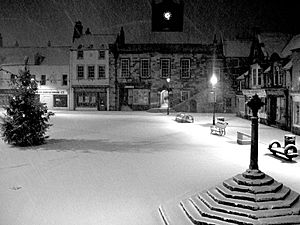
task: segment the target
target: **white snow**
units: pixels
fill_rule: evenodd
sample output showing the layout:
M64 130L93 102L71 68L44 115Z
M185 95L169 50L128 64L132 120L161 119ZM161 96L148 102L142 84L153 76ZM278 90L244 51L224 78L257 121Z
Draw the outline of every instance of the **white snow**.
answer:
M158 207L170 201L179 200L216 185L226 179L246 170L249 165L250 145L242 146L236 144L236 129L250 130L250 121L237 118L232 115L224 115L229 123L227 136L210 135L211 114L195 114L196 122L192 124L178 123L174 121L174 115L154 114L143 112L57 112L55 116L51 121L54 125L49 130L50 139L46 145L24 148L11 147L0 141L0 197L1 201L0 212L0 225L30 225L34 224L45 225L57 224L62 225L100 225L154 225L163 224L159 216ZM261 170L298 192L300 191L300 182L296 175L299 170L298 158L292 163L272 157L266 149L268 137L263 136L260 142L259 157L259 165ZM268 136L283 141L283 131L261 125L259 129L268 130Z

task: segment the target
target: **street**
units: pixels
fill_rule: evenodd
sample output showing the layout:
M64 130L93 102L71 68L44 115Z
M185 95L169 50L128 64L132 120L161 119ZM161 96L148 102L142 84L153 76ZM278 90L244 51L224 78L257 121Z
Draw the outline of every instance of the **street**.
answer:
M2 203L0 207L0 225L30 225L34 224L45 225L100 225L156 225L163 224L158 212L158 207L172 201L176 201L216 185L228 178L245 171L249 165L250 145L237 145L236 140L236 131L250 132L250 121L238 118L231 114L225 115L225 119L229 122L226 136L211 135L209 127L212 121L211 114L195 114L195 123L178 123L174 121L175 114L166 115L161 113L133 112L99 112L57 111L55 115L51 120L53 124L48 133L50 137L45 145L22 148L9 146L1 141L0 190L0 198ZM283 134L288 133L278 129L260 125L259 158L258 163L261 170L275 179L294 190L300 193L300 181L297 174L300 168L298 156L291 163L283 158L274 157L267 149L268 142L275 138L283 143ZM300 140L297 135L297 147Z

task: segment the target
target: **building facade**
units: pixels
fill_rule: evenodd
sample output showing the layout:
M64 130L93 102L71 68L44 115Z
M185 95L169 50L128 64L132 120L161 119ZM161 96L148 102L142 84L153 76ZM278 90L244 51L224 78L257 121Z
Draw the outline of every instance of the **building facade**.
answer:
M213 98L212 87L209 81L213 73L216 75L218 82L215 90L217 98L216 107L218 111L223 111L225 94L224 93L223 58L221 45L215 43L210 45L190 44L125 44L118 46L117 53L112 50L110 60L110 86L111 90L110 98L116 110L147 110L153 108L158 108L167 103L177 111L200 112L212 112L214 102Z
M1 62L0 81L0 104L5 106L8 102L8 97L12 92L13 87L11 82L15 75L18 75L20 70L24 69L24 57L28 57L28 68L31 74L38 84L38 88L37 95L41 102L46 104L49 109L61 109L68 110L70 107L70 87L69 64L69 46L55 47L2 47L0 49Z
M237 96L239 103L238 115L248 118L251 114L251 111L245 103L256 93L264 102L264 106L260 110L258 114L261 123L278 127L282 129L290 130L291 126L290 109L289 107L290 101L289 87L291 86L291 82L288 64L289 60L284 57L282 53L283 48L285 47L291 37L290 35L281 33L256 33L253 39L249 56L249 68L238 78L240 94Z
M112 108L110 100L109 71L109 44L116 36L97 36L89 34L87 35L83 35L79 38L75 40L70 52L70 63L71 83L70 98L71 110L109 110Z

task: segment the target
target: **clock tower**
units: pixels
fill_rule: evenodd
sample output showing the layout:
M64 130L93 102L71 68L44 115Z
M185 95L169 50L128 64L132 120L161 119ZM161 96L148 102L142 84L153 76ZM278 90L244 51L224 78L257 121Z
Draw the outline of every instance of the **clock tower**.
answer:
M175 1L177 0L152 0L152 31L155 32L182 32L183 30L183 1L181 0Z

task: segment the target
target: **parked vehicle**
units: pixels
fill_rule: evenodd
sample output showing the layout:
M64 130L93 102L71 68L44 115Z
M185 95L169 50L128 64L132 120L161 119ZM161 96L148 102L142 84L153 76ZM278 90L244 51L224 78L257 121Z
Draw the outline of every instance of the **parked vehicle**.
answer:
M192 115L183 113L180 113L176 115L175 120L175 121L183 123L193 123L194 121L194 119Z

